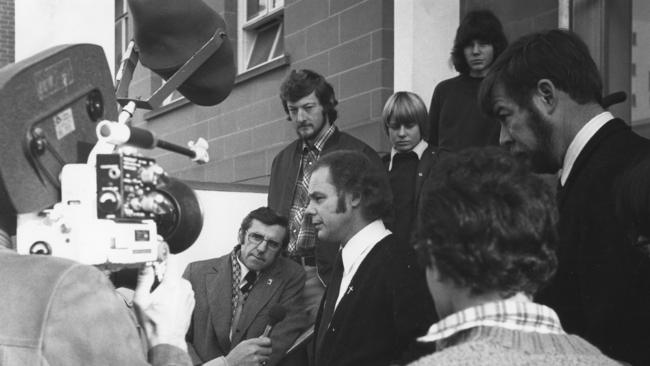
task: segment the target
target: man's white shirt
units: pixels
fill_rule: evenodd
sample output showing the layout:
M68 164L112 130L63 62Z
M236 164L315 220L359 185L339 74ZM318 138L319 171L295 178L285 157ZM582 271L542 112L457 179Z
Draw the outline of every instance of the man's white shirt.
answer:
M595 116L581 128L572 141L567 150L564 159L560 177L560 182L562 186L564 186L575 162L580 153L589 141L606 123L615 117L610 112L606 111Z

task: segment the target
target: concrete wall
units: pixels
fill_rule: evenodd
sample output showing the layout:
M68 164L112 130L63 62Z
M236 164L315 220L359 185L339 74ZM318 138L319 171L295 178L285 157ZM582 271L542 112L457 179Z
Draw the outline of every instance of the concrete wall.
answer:
M400 0L395 2L395 67L394 76L395 91L407 90L417 93L428 106L435 86L439 81L458 75L450 62L450 54L459 20L460 12L460 1L456 0L435 1L427 0Z
M326 76L334 88L339 102L339 119L336 123L341 129L360 138L378 150L387 151L388 144L379 122L383 105L393 89L393 0L286 0L284 12L285 54L289 56L290 63L236 84L230 96L222 103L213 107L202 107L186 104L162 114L136 114L135 123L155 131L159 137L183 145L189 140L202 135L209 140L211 161L203 166L193 165L184 157L159 151L152 152L164 168L176 176L186 179L215 182L240 182L256 184L267 184L272 159L283 147L296 138L294 127L286 118L278 96L279 85L291 68L310 68ZM132 85L131 96L150 94L151 76L149 71L139 69ZM216 9L221 9L227 20L236 18L236 0L205 0ZM228 25L230 35L237 33L231 20Z

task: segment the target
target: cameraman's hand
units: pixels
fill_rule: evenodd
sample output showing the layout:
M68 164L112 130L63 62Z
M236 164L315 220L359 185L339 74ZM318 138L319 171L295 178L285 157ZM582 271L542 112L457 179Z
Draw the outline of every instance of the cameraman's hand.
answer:
M140 273L134 299L136 313L145 332L151 348L159 344L170 344L187 351L185 336L189 326L195 302L194 293L189 282L181 277L181 272L175 257L171 254L167 259L166 270L163 280L152 293L150 289L154 281L155 274L152 266L148 265Z
M267 337L259 337L245 340L240 343L233 349L230 352L226 357L229 366L257 366L265 364L269 359L272 350L271 347L271 340Z

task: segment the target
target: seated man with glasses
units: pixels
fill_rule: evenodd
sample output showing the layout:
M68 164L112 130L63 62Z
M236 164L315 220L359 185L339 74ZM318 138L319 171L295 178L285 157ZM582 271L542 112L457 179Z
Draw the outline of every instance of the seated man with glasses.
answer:
M249 213L244 219L239 230L238 243L230 254L217 258L191 263L187 268L184 275L191 283L195 294L196 304L187 338L189 352L194 364L221 365L235 366L253 364L276 365L298 336L308 326L302 297L306 274L301 266L281 255L288 242L288 220L266 207L261 207ZM273 327L269 337L262 336L266 327L270 322L270 309L280 305L286 312L286 316Z

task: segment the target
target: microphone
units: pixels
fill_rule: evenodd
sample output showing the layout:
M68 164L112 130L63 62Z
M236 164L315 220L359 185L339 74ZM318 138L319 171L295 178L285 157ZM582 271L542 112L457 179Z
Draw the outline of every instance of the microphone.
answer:
M276 305L272 306L269 312L269 316L270 320L264 331L262 335L264 337L268 337L273 327L279 322L283 320L286 316L286 309L284 306L276 304Z

